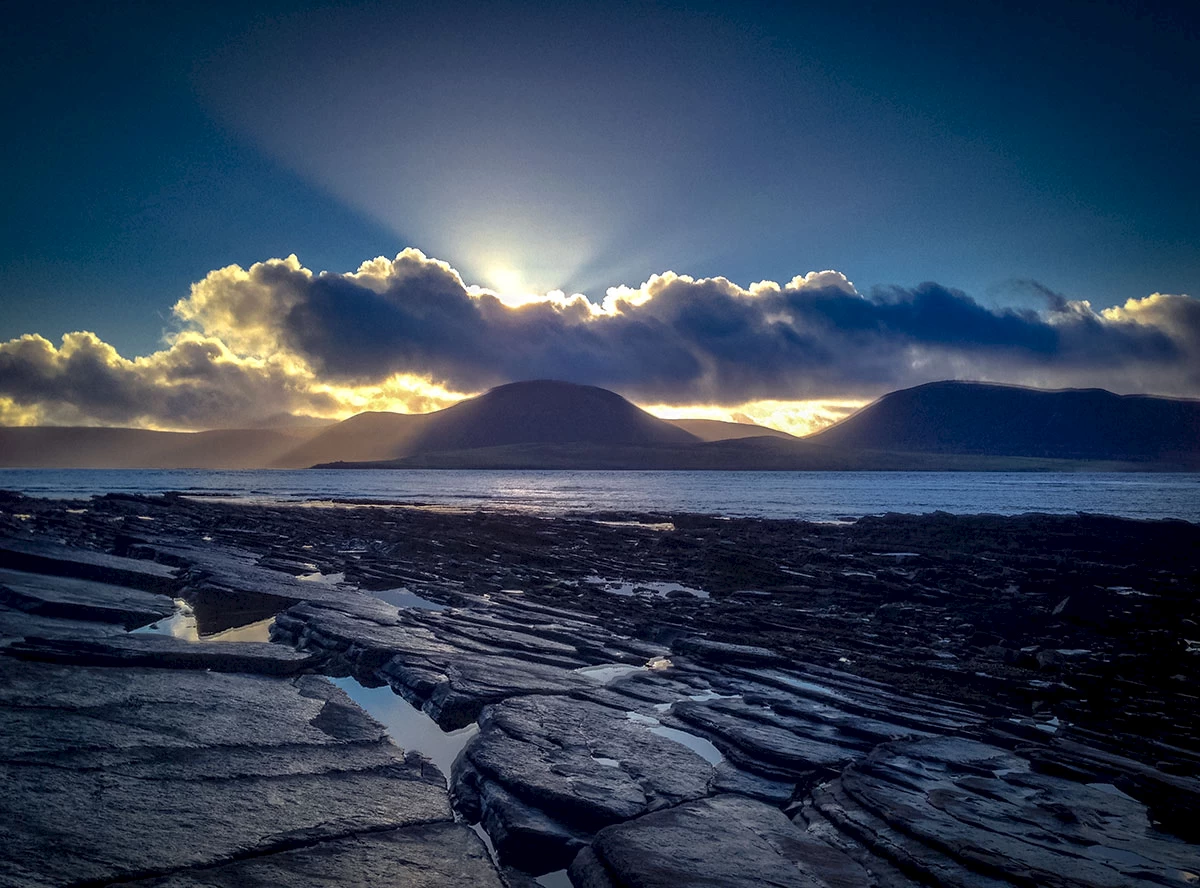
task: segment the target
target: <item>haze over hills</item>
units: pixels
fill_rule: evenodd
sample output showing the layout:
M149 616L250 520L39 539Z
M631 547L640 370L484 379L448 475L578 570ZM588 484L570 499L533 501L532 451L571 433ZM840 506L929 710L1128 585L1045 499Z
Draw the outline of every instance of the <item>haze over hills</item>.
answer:
M856 450L1072 459L1129 460L1133 461L1194 458L1200 450L1200 401L1133 395L1117 395L1101 389L1041 390L1007 385L945 381L892 392L836 424L805 439L813 443Z
M161 469L180 468L247 469L267 467L317 430L312 428L266 429L227 429L197 432L173 432L123 428L87 427L0 427L0 468L142 468Z
M751 423L734 422L706 419L676 419L667 421L688 432L703 441L708 442L767 436L793 440L800 440L795 436L780 430Z
M944 469L1007 470L1073 468L1200 470L1200 402L1141 396L1120 396L1100 390L1047 391L978 383L941 382L891 393L830 428L802 440L767 427L707 420L661 420L612 392L591 386L543 380L505 385L443 410L427 414L363 413L330 426L224 430L194 433L98 428L0 428L0 467L185 468L303 468L315 465L384 468L593 468L846 470L858 469Z

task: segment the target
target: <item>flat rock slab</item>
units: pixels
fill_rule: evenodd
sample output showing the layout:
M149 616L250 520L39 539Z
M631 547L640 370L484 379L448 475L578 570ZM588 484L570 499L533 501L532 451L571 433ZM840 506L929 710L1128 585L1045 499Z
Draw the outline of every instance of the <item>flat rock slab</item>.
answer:
M475 614L450 610L441 612L403 610L363 595L338 602L305 602L277 616L272 639L290 643L299 648L332 656L346 671L371 684L383 679L413 704L424 709L444 730L454 730L473 723L485 706L515 695L582 692L595 687L594 682L570 670L596 661L569 644L536 635L518 624L509 623L504 627L481 627Z
M149 879L225 865L421 825L453 823L441 773L420 756L406 755L388 741L383 729L329 682L313 675L287 679L197 671L132 668L111 669L31 663L0 656L0 727L5 738L0 815L6 838L0 845L0 884L16 886L102 885L116 880ZM402 843L377 853L391 858L402 875L408 857ZM464 860L478 860L478 849L467 843ZM414 873L429 869L418 861Z
M35 538L0 538L0 568L115 584L151 592L170 595L181 586L174 569L167 565L151 561L117 556L93 550L67 546Z
M170 596L105 582L39 574L0 568L0 605L39 616L86 620L119 624L127 628L142 626L171 615L174 611L174 601Z
M1152 828L1146 806L1109 785L1081 783L1033 771L1027 759L996 747L960 738L940 738L885 744L814 794L815 810L847 834L931 884L951 886L1047 885L1059 888L1115 888L1137 884L1184 885L1200 881L1200 859L1194 846Z
M199 669L220 672L272 675L294 675L314 666L315 657L283 646L264 642L233 642L199 643L164 635L134 633L92 638L46 638L28 637L7 647L7 654L24 660L94 666L143 666L173 669Z
M515 862L516 854L538 859L545 869L565 865L577 849L567 837L586 835L605 826L708 794L714 774L712 764L682 744L650 732L645 724L630 720L621 711L570 698L533 696L513 699L486 709L480 721L480 732L467 747L454 769L454 792L465 813L486 823L503 860L525 868L529 861Z
M599 831L590 847L581 852L569 868L572 881L583 888L615 888L635 885L639 888L676 888L680 886L712 886L716 888L755 888L766 885L782 888L859 888L873 884L868 872L851 858L794 826L779 810L741 796L723 795L686 803Z
M462 888L468 886L503 888L503 884L491 862L486 848L474 832L461 824L433 823L324 842L315 845L160 878L128 883L141 888L312 888L316 886L402 886L406 888Z
M35 615L24 611L0 605L0 648L4 648L14 643L31 637L42 638L100 638L106 636L124 634L126 630L123 624Z

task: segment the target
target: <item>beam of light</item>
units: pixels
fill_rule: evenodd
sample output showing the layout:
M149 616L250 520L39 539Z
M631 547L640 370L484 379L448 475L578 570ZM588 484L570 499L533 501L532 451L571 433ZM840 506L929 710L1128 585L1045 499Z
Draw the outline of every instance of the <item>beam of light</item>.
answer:
M408 6L402 16L379 7L337 6L270 20L237 37L197 67L192 82L203 107L218 122L309 183L392 230L400 243L419 243L431 255L450 257L468 280L485 281L498 259L519 270L527 292L599 292L614 281L638 279L664 267L712 263L728 250L734 232L742 241L777 235L777 219L797 220L785 197L747 207L744 189L728 177L713 179L712 170L728 170L743 146L740 126L751 126L737 82L723 78L704 85L704 114L693 114L698 87L690 71L700 50L754 59L753 44L738 29L701 17L641 9L635 18L597 12L550 18L533 9L459 9L452 3L425 10ZM795 171L785 153L775 155L782 171ZM510 284L490 280L507 297Z
M691 405L641 405L644 410L663 419L708 419L741 423L751 423L779 430L800 437L812 434L838 421L866 404L863 400L759 400L735 406Z

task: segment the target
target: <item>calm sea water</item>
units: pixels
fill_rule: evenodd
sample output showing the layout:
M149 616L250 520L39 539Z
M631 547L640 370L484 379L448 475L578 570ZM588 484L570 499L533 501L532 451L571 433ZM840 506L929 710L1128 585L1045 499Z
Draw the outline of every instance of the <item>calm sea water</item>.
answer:
M297 502L349 498L472 508L510 509L547 514L600 510L686 512L828 521L884 512L924 513L939 510L955 513L1089 512L1141 518L1173 517L1200 522L1200 474L1060 473L743 472L352 470L242 471L172 470L36 470L0 469L0 488L46 497L74 498L109 492L154 493L177 491L270 502Z

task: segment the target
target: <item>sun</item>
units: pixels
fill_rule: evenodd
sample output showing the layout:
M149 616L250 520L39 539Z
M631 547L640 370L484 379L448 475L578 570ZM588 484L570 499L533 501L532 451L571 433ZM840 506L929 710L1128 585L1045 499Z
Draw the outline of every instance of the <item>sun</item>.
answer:
M511 297L523 295L524 290L520 273L508 266L495 266L489 269L487 276L490 282L496 289L499 295Z

